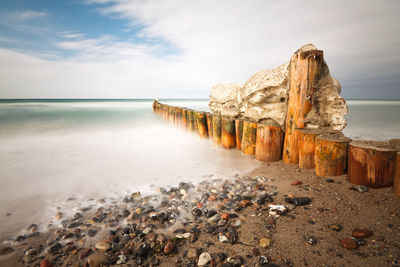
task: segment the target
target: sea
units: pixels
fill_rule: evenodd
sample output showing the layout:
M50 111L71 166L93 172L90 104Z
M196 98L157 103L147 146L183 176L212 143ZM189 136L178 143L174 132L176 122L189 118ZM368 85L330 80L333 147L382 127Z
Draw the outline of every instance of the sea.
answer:
M61 100L0 100L0 244L3 240L12 239L22 229L32 223L46 225L59 208L68 204L68 199L76 199L81 203L92 199L107 198L118 198L139 190L144 194L151 194L156 186L175 186L181 181L196 182L213 177L225 178L244 174L263 165L251 157L242 155L239 151L223 149L213 146L211 142L170 124L152 113L152 99L114 100L93 99L87 100ZM343 132L353 139L384 140L392 138L400 138L400 100L348 100L349 110L347 117L349 123ZM163 103L205 111L209 111L207 99L160 99Z

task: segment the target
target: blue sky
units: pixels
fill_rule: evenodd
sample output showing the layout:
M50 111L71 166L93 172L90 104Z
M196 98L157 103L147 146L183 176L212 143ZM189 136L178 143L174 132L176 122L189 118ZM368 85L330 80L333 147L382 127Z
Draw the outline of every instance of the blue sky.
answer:
M293 53L302 45L312 43L325 52L325 57L332 75L339 80L342 86L342 95L347 98L379 98L400 99L400 54L399 21L400 1L305 1L223 0L219 1L165 0L150 1L124 0L75 0L67 1L41 0L31 1L3 0L0 7L0 98L97 98L208 97L211 86L217 83L233 82L244 83L251 75L260 70L272 68L288 61Z

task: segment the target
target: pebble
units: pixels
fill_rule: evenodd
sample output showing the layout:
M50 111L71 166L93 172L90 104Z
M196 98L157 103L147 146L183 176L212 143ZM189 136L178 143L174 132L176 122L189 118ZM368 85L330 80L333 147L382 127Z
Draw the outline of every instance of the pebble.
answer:
M212 259L210 254L206 252L204 252L200 254L198 261L198 266L203 266L209 263Z
M311 201L312 200L308 197L297 197L293 198L285 198L285 202L292 204L296 206L301 206L309 204Z
M333 224L329 226L329 229L334 231L338 232L342 230L342 226L338 224Z
M51 254L55 254L61 247L62 249L62 245L58 242L56 242L56 243L52 245L49 249L49 253Z
M45 259L41 261L40 266L41 267L52 267L54 266L49 260Z
M188 252L187 253L187 258L194 260L196 260L198 258L198 254L197 249L193 248L189 248Z
M125 264L127 259L128 258L124 255L119 255L118 258L119 258L117 262L115 263L118 265Z
M56 218L54 219L58 221L62 219L63 215L63 213L61 212L57 212L54 218Z
M364 229L354 229L352 233L352 236L358 238L367 238L371 236L372 236L372 232L368 230Z
M228 243L229 241L228 237L222 234L221 233L218 237L220 242L223 243Z
M257 248L253 248L252 251L252 252L254 256L258 256L260 253L258 249Z
M89 237L93 237L97 234L97 230L93 229L89 229L88 234Z
M331 183L332 183L336 182L332 179L328 178L324 180L326 181L324 182Z
M357 243L354 239L350 238L345 238L341 240L341 243L344 248L349 249L356 249L358 247Z
M260 247L266 248L270 246L272 241L271 239L267 238L261 238L259 242Z
M12 253L14 250L13 248L9 247L3 247L5 248L1 248L0 251L0 255L4 255Z
M110 249L111 246L110 245L107 241L103 240L102 240L98 242L97 242L95 246L97 249L105 251L109 249Z
M304 184L303 183L303 182L299 180L294 180L296 181L291 182L291 185L295 186L300 185Z
M175 248L175 246L173 242L169 241L165 246L164 248L164 252L165 254L169 254L172 253L172 252Z
M93 254L88 257L88 262L90 266L91 267L98 267L103 265L106 264L107 260L107 256L103 254Z

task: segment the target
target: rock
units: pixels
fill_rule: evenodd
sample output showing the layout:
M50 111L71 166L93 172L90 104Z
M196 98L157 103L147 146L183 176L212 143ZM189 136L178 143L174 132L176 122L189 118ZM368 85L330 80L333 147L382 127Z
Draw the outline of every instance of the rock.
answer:
M144 243L140 245L138 251L138 255L142 257L146 257L150 251L151 249L149 245L150 244Z
M40 262L40 267L52 267L54 266L49 260L45 259Z
M372 236L372 232L368 230L364 229L354 229L352 233L352 236L358 238L367 238L371 236Z
M272 240L268 238L261 238L259 242L260 247L266 248L270 246L272 242Z
M48 252L51 254L55 254L58 250L62 248L62 246L59 242L55 242L49 249Z
M317 238L311 235L309 236L304 236L304 238L307 242L308 244L313 245L317 244L318 241Z
M189 248L188 252L187 253L187 258L192 260L196 260L198 258L198 254L197 249L193 248Z
M164 248L164 254L168 254L172 253L175 248L175 246L173 242L169 241L169 243L168 241Z
M276 217L285 213L287 209L285 206L281 205L276 205L270 204L269 207L270 209L269 214Z
M109 249L110 249L111 245L106 241L104 240L100 240L102 241L97 242L95 246L96 248L100 250L105 251Z
M222 243L228 243L229 241L228 237L222 234L221 233L218 237L219 241Z
M202 215L202 211L198 208L194 208L191 212L193 216L196 216L197 217Z
M356 249L358 247L357 243L354 239L350 238L345 238L341 240L341 243L344 248L349 249Z
M130 254L131 252L131 248L129 247L122 247L120 251L121 255L125 255L125 256Z
M298 180L291 182L291 185L295 186L300 185L304 184L303 183L302 181Z
M137 199L141 197L141 193L138 191L131 194L131 199L133 200Z
M198 261L198 266L203 266L209 263L212 259L210 254L206 252L204 252L200 254Z
M240 97L241 85L233 83L227 84L217 84L212 87L210 97L210 101L209 105L211 110L215 113L220 114L226 116L230 116L234 117L240 115L240 107L241 99Z
M332 183L336 182L332 179L328 178L324 180L326 181L324 182L331 183Z
M91 267L98 267L103 265L106 264L107 260L107 256L103 254L93 254L88 257L88 262L90 266Z
M91 252L92 254L93 250L90 248L86 249L79 255L80 260L81 259L82 259L90 255Z
M338 232L342 230L342 226L337 224L333 224L329 226L329 229L334 231Z
M9 247L3 247L5 248L1 248L0 251L0 255L4 255L12 253L14 250L13 248Z
M260 253L258 249L257 248L253 248L252 251L252 252L254 256L258 256Z
M33 248L31 249L27 249L29 250L25 251L25 255L33 255L37 253L37 250Z
M124 255L119 255L118 258L119 258L117 262L115 263L118 265L125 264L127 259L128 258Z
M93 237L97 234L97 230L93 229L89 229L88 231L88 235L89 237Z
M285 198L285 202L292 204L296 206L301 206L309 204L311 201L312 200L308 197L297 197L293 198Z
M55 218L56 222L57 221L61 220L63 216L62 212L57 212L54 218Z

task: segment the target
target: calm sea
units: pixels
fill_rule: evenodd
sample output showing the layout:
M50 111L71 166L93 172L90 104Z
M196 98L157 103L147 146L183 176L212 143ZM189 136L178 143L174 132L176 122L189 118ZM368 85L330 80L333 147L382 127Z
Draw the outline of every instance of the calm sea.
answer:
M172 126L153 114L150 100L0 100L0 241L12 236L25 225L32 223L46 223L49 217L54 214L57 206L62 206L67 198L75 197L84 201L89 198L116 197L138 190L149 192L152 185L174 185L183 180L195 182L210 176L226 177L248 172L261 164L250 157L242 156L238 151L228 151L214 147L208 140L203 140L181 129ZM349 102L348 127L344 130L348 137L382 140L390 138L400 137L400 101L368 101L354 100ZM161 100L171 105L184 106L199 110L208 110L208 100Z

